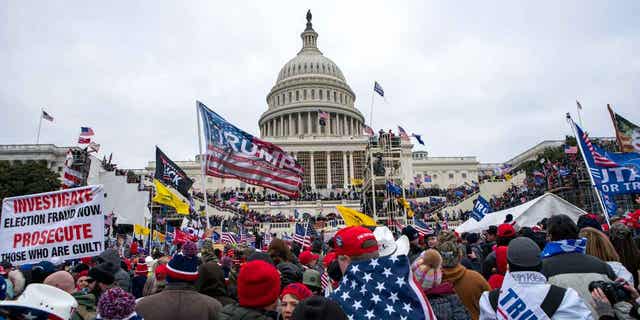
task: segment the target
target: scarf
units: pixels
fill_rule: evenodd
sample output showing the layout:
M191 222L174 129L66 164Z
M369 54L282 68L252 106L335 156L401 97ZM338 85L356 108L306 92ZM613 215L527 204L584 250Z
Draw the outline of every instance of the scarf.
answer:
M585 254L586 250L587 238L581 238L579 239L571 239L556 241L552 241L547 243L541 254L542 259L548 258L556 255L568 253L578 253Z

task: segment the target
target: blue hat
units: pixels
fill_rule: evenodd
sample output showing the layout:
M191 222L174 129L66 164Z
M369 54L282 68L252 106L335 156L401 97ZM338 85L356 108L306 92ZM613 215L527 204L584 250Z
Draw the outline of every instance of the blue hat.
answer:
M184 255L179 253L174 255L167 265L167 281L170 282L182 281L185 282L195 282L198 278L198 258L193 255Z

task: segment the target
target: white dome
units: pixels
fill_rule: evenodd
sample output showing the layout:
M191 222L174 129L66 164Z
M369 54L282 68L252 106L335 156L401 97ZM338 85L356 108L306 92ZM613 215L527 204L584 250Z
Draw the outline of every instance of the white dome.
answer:
M345 81L344 75L337 65L331 60L323 55L319 51L315 52L311 51L302 51L295 57L285 64L281 69L279 73L276 85L280 82L290 78L298 76L317 75L333 77L337 78L343 81Z

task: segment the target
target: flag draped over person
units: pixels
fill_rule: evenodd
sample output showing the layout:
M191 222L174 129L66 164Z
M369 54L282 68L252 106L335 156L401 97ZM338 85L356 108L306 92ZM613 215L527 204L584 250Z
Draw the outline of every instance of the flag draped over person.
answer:
M176 212L180 214L189 214L189 204L185 203L180 197L175 194L158 180L154 178L155 194L152 200L154 202L166 205L175 208Z
M346 226L375 226L377 225L374 219L371 217L354 209L338 205L340 206L336 206L338 211L341 215L344 221Z
M613 111L610 105L608 105L608 110L611 116L616 133L616 137L621 151L624 152L631 152L640 153L640 126L635 124L623 117Z
M154 178L169 186L173 187L175 189L186 198L190 198L189 190L192 186L193 182L182 169L178 166L162 152L163 151L156 146L156 165Z
M339 302L343 310L350 319L436 319L432 309L420 287L416 283L410 268L409 260L405 254L400 256L389 256L350 264L346 270L339 287L334 292L330 294L329 299Z
M213 177L237 179L247 183L271 189L290 197L297 198L299 194L302 181L303 168L298 164L294 158L279 147L271 143L259 139L236 127L198 101L198 108L201 115L207 149L206 166L206 174Z

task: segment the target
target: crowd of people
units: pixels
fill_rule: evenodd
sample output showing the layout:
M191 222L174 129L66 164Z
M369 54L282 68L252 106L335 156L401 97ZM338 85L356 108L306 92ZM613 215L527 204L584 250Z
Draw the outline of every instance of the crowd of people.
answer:
M639 280L640 262L638 211L631 216L614 218L610 227L598 216L587 214L577 219L558 212L532 226L520 226L508 215L503 223L477 232L458 234L448 230L423 234L410 225L395 235L386 227L351 226L343 228L325 242L315 238L304 244L274 238L258 248L216 244L210 239L174 243L169 253L155 249L150 253L134 241L127 250L108 249L97 256L71 261L52 260L18 266L2 261L0 271L0 317L8 319L36 319L42 315L49 319L283 319L346 319L397 318L405 318L420 306L408 293L393 291L393 286L401 287L410 280L427 300L420 318L452 319L639 319L640 295L637 290ZM407 277L377 266L385 263L406 267Z

